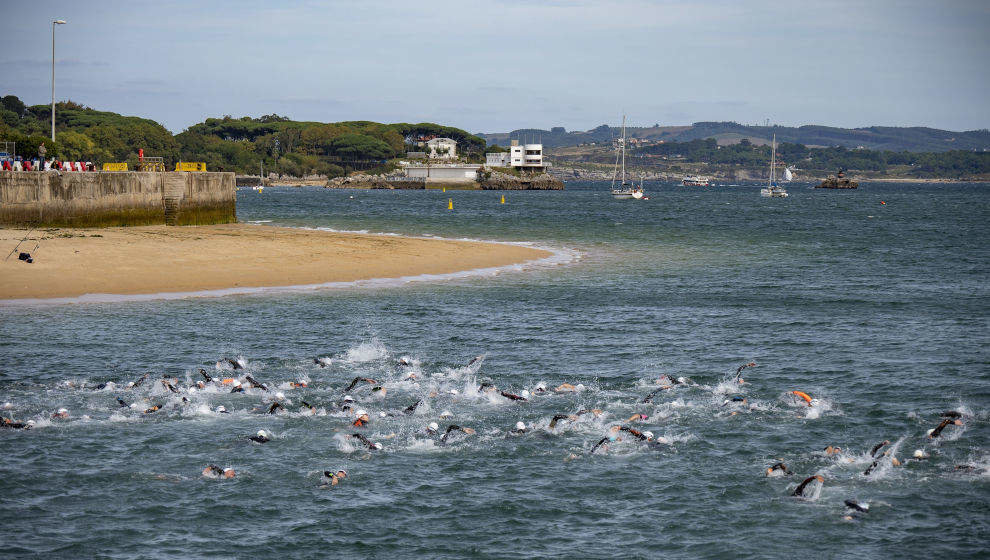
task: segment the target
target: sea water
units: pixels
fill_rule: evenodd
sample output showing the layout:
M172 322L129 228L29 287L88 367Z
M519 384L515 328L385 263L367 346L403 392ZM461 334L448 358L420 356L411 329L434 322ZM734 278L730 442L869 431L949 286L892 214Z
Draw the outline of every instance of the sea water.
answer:
M434 558L879 557L983 557L990 528L990 352L988 348L988 185L866 184L854 191L827 191L791 184L789 199L760 198L757 186L703 188L647 183L648 201L613 200L602 183L569 183L563 192L506 192L456 192L374 191L274 188L238 192L238 219L268 225L526 243L555 250L555 262L444 278L208 297L0 306L0 399L5 417L37 423L32 430L0 430L0 556L63 558L423 557ZM215 378L251 376L271 387L231 394L226 384L190 391L202 369ZM582 390L516 401L477 389L485 381L510 394L569 382ZM343 391L355 377L366 377L350 393L371 416L369 427L353 428L351 411L340 411ZM618 424L652 432L665 443L646 445L626 431L591 455L590 450ZM963 412L963 426L949 425L935 441L925 436L946 409ZM472 428L474 435L454 431L443 446L424 429L432 421ZM895 448L867 476L871 447L885 439ZM237 478L220 482L200 475L208 463L237 470ZM789 496L800 481L818 473L825 482L802 499ZM644 404L662 374L686 379ZM321 489L321 473L329 469L349 472L338 486ZM846 498L871 503L870 512L847 519ZM794 474L768 479L764 469L781 460ZM600 409L561 422L549 429L553 415ZM264 446L246 439L261 428L273 436ZM373 451L351 436L358 431L383 447ZM178 395L157 381L164 375L175 376ZM813 396L814 407L794 396L795 389ZM49 419L61 406L71 411L68 419ZM288 412L265 414L276 399ZM522 435L508 434L519 420L528 427ZM916 448L930 458L908 462Z

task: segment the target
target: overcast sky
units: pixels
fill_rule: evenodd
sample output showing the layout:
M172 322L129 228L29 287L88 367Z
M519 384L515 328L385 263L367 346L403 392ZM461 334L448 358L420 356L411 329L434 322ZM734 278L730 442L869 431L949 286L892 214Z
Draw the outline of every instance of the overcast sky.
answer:
M0 0L0 94L15 94L31 105L50 102L51 19L68 20L56 30L56 98L73 100L100 109L152 118L177 132L210 116L280 114L299 120L433 121L483 133L558 126L581 130L619 121L624 112L634 125L677 125L703 120L844 126L927 126L961 131L990 127L990 0L863 1L628 0L615 2L574 0L346 1L45 1L15 2Z

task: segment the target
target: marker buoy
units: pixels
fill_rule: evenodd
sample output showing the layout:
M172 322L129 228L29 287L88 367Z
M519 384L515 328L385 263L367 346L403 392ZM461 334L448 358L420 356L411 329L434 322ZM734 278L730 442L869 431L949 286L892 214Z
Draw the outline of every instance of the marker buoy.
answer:
M880 201L881 206L882 205L885 205L886 204L885 201Z
M448 201L448 210L453 210L453 205L452 198L449 198Z
M445 193L446 191L445 187L442 187L442 192Z
M505 198L504 193L501 197L500 202L501 204L505 204Z

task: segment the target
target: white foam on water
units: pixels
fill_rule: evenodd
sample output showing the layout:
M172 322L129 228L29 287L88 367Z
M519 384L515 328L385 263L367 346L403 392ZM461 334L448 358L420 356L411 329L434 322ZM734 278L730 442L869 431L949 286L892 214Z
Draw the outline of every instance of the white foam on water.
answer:
M342 358L349 363L364 363L385 358L388 354L388 350L376 337L368 342L361 342L358 346L348 349Z

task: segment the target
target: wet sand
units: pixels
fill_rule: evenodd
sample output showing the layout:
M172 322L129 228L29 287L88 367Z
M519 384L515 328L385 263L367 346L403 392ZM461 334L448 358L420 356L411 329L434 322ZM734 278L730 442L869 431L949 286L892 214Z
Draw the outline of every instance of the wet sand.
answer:
M149 294L247 287L277 287L449 273L515 264L551 256L548 251L502 244L341 233L235 224L212 226L169 227L163 226L93 229L42 229L33 231L16 251L33 253L34 263L19 262L17 252L0 263L0 299L76 297L87 294ZM0 229L0 258L5 257L29 231L24 229Z

